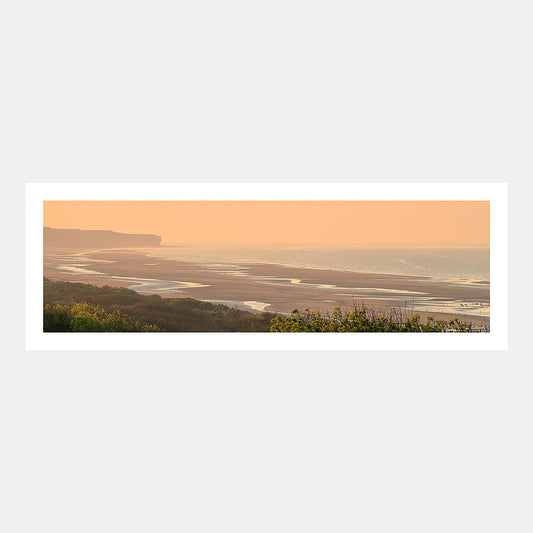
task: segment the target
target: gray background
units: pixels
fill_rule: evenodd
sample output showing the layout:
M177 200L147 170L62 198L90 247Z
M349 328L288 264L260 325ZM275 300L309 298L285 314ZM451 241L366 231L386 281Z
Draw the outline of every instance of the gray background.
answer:
M532 129L530 59L531 39L525 2L464 2L430 6L419 2L357 4L345 2L311 3L126 3L110 2L76 6L60 2L8 4L3 20L2 147L3 206L4 352L1 358L2 472L0 486L5 507L0 522L4 531L423 531L531 531L531 365L529 353L530 192ZM454 189L464 182L505 181L509 183L509 351L498 352L211 353L25 352L23 347L24 183L28 182L267 181L280 188L287 181L449 182Z

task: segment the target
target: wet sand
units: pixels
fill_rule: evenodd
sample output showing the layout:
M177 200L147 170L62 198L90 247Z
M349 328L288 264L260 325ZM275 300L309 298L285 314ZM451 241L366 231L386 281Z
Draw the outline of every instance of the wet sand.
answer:
M457 317L467 322L489 325L489 317L476 316L460 309L444 313L433 311L426 312L417 310L417 302L424 300L437 305L458 299L464 307L489 303L489 289L487 285L476 283L467 284L439 281L424 277L377 274L290 267L272 264L245 263L223 266L179 261L149 256L146 252L129 250L77 251L49 248L44 251L44 276L56 280L82 282L100 286L105 285L133 288L142 293L153 293L172 298L187 297L201 300L227 302L249 302L248 307L271 312L289 313L296 308L330 312L337 306L347 310L353 308L354 303L386 312L393 308L401 309L408 313L417 312L423 317L430 315L440 319Z

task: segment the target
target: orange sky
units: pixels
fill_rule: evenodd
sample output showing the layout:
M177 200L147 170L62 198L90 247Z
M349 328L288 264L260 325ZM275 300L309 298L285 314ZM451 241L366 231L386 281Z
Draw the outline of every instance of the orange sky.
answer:
M238 243L315 244L408 245L489 246L489 201L483 201L211 201L44 201L44 225L57 228L103 229L129 233L150 233L160 235L164 244L234 244Z

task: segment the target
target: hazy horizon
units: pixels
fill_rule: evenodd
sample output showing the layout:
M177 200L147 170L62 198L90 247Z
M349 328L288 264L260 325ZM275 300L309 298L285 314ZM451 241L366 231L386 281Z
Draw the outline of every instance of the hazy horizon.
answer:
M226 248L229 247L283 247L287 248L292 247L339 247L337 248L349 247L365 249L381 248L402 249L476 249L490 250L489 244L447 244L431 243L423 244L389 243L385 242L376 244L368 243L359 244L355 243L332 242L264 242L260 243L250 242L228 242L224 243L203 241L201 242L169 242L161 240L160 247L191 247L206 246ZM43 226L52 229L80 230L85 231L108 231L127 234L134 234L129 232L117 232L116 230L107 228L83 228L68 227L60 228L49 226ZM141 235L148 235L151 233L144 231L140 231L135 233Z
M62 229L103 230L127 233L160 235L163 246L350 246L371 248L384 247L426 248L490 248L489 202L475 201L145 201L44 201L43 206L43 226Z

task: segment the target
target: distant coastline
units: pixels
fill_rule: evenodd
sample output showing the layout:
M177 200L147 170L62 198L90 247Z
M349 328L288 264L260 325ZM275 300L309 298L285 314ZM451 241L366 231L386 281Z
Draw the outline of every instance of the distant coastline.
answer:
M158 247L161 242L161 236L150 234L138 234L122 233L104 230L57 229L59 228L43 227L43 238L45 247L76 248L103 248L126 247Z

